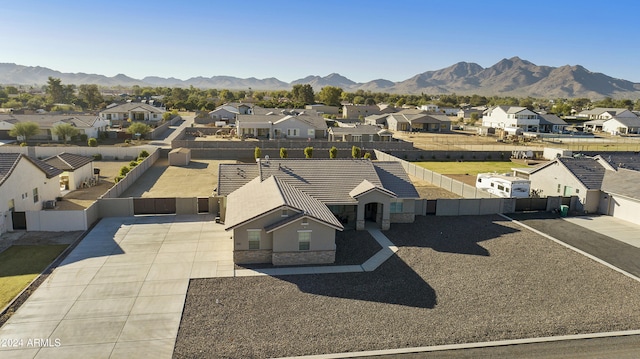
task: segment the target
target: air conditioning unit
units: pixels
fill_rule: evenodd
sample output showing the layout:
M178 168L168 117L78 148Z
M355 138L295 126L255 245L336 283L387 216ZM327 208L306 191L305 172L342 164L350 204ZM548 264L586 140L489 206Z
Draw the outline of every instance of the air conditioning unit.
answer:
M54 200L43 201L43 209L54 209L56 205L56 201Z

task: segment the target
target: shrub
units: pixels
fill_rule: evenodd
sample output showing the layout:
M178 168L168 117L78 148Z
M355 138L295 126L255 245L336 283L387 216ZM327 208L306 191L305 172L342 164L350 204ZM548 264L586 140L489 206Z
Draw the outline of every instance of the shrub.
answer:
M141 158L145 158L149 156L150 155L146 150L142 150L139 154L138 157Z
M130 170L131 169L127 166L122 166L120 170L119 175L124 177Z
M125 177L122 176L117 176L114 178L114 182L117 183L123 178Z
M280 149L280 158L287 158L288 156L287 149L283 147L281 148Z
M88 143L89 148L90 147L96 147L98 144L97 139L92 137L93 138L89 138L87 143Z
M366 152L364 155L364 158L367 159L371 159L371 154L370 152Z
M261 151L260 147L255 147L254 152L254 158L257 159L261 157Z
M313 152L313 147L306 147L304 150L305 158L312 158Z
M95 154L92 156L95 161L101 161L102 159L102 155L100 153L96 153L98 154Z
M352 146L352 157L355 158L359 158L361 155L361 151L360 147L354 146Z
M22 147L26 147L27 145L27 143L25 142L23 142L19 145Z
M130 161L129 166L131 168L132 168L138 165L139 163L138 161L132 160L134 161Z
M85 133L81 134L80 135L80 141L83 142L87 142L88 138L87 134L83 134Z
M329 155L331 159L333 159L337 157L338 149L334 146L332 146L329 151Z
M129 139L125 139L124 142L126 144L130 144L131 142L131 140Z

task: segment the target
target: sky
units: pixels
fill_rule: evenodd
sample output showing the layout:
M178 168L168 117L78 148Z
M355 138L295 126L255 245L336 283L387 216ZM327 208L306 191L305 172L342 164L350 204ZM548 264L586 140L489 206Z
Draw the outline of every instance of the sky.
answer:
M554 66L581 65L592 71L635 82L640 82L640 57L638 15L640 4L637 0L589 1L541 0L537 1L405 0L387 1L365 0L277 0L211 1L120 0L100 1L0 0L0 63L46 67L63 72L82 72L113 76L121 73L137 79L147 76L173 77L185 80L192 77L233 76L242 78L255 77L260 79L274 77L287 83L310 75L326 76L331 73L338 73L356 82L366 82L377 79L402 81L420 73L441 69L462 61L489 67L503 59L517 56L538 65Z

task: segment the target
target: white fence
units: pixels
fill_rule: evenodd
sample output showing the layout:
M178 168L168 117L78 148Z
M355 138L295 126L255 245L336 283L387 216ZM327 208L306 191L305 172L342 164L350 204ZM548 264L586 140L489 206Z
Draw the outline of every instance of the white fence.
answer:
M143 161L136 166L131 169L125 176L103 195L99 198L117 198L123 193L140 177L144 174L144 172L148 169L156 162L160 155L160 150L156 148L151 154ZM136 157L139 155L136 153Z
M114 159L125 160L132 160L138 157L139 151L146 150L150 153L158 148L154 146L119 147L99 147L71 146L56 146L52 147L34 146L0 146L0 153L21 153L29 156L35 158L43 159L57 155L63 152L75 154L90 157L96 154L101 154L104 160L110 160Z

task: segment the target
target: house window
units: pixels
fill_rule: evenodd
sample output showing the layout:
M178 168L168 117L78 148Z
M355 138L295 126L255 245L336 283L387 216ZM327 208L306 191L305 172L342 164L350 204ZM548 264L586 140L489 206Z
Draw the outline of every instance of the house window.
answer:
M362 141L362 135L352 135L352 141L358 142Z
M39 198L38 193L38 188L34 188L33 191L33 202L36 203L37 203Z
M307 230L303 230L305 231L298 231L298 238L299 250L302 251L306 251L310 250L311 231Z
M579 189L576 188L575 193L578 194L579 193Z
M288 128L287 131L287 136L299 136L299 129L295 128L294 129Z
M390 205L390 213L402 213L403 211L403 202L391 202Z
M107 114L106 117L107 120L111 120L112 119L112 115L111 114Z
M308 131L307 135L311 137L315 137L315 129L308 129L307 133Z
M157 114L153 114L153 118L156 119L157 118Z
M260 244L261 230L259 229L248 229L247 232L248 238L249 250L259 250L260 248Z
M557 193L560 193L561 191L561 184L558 184L557 187Z

